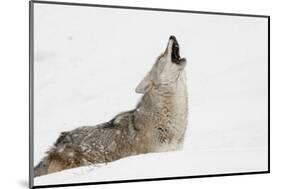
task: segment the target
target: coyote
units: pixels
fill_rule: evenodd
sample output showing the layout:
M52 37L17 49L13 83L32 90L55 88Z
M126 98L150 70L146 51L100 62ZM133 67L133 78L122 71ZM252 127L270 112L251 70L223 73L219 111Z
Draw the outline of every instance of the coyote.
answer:
M134 110L121 113L116 116L110 121L94 126L83 126L67 132L62 132L51 149L47 152L47 156L35 167L34 176L39 176L81 166L105 163L129 156L154 152L162 152L176 150L182 148L187 122L187 92L186 77L184 69L186 64L185 58L181 58L179 52L179 44L174 36L170 36L166 49L157 59L151 70L144 78L137 87L135 91L144 95Z

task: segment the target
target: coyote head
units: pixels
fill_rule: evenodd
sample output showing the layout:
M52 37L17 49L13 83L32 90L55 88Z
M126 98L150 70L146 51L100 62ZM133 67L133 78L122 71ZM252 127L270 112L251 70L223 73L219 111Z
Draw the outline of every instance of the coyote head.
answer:
M150 71L136 88L136 92L144 94L154 89L158 90L160 89L165 93L172 93L174 90L178 81L181 76L183 71L186 64L186 59L180 57L179 49L179 45L175 36L170 36L166 50L160 55ZM165 91L162 90L164 89Z

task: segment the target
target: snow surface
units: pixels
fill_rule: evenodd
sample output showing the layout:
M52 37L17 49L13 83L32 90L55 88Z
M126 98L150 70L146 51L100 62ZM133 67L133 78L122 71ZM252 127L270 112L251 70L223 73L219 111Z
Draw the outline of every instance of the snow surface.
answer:
M46 151L56 139L60 132L70 130L82 125L95 125L109 120L118 113L134 108L141 96L133 91L136 86L150 69L156 58L164 49L171 33L177 37L181 47L181 55L186 57L188 61L187 70L189 101L188 127L185 140L185 145L183 151L147 154L125 158L105 165L101 165L77 168L35 178L35 185L89 182L182 176L213 174L267 170L267 70L267 20L263 18L241 17L133 10L113 9L57 5L35 4L35 22L34 103L34 164L38 163Z

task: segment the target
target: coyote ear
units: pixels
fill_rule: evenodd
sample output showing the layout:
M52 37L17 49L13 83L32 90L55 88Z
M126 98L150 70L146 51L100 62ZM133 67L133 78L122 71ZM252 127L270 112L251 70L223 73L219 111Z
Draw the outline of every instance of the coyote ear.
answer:
M136 88L135 91L138 93L144 94L151 89L152 85L152 83L149 77L149 73L141 82Z

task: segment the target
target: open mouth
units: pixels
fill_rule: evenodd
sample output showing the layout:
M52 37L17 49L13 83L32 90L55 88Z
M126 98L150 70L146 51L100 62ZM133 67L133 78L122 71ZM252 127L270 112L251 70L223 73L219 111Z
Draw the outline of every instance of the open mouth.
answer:
M176 36L170 36L170 40L171 39L173 40L172 49L171 56L172 62L177 63L175 64L179 64L181 58L180 56L179 49L179 45L175 37Z

